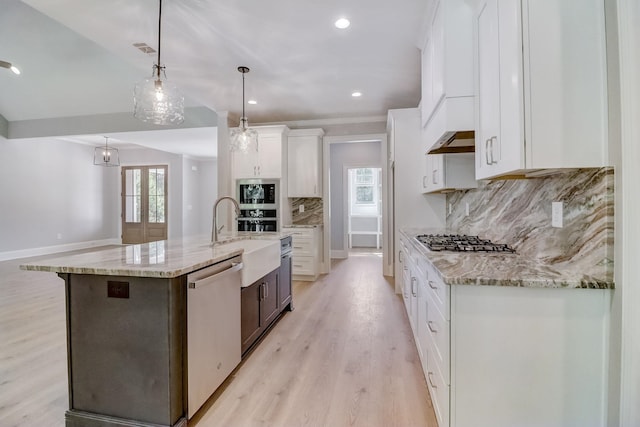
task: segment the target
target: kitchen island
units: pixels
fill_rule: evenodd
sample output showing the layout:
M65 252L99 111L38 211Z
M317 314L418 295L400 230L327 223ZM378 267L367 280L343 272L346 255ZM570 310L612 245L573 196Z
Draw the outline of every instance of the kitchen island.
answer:
M536 258L517 253L478 253L431 251L414 238L419 234L453 234L455 230L404 229L400 234L403 297L440 427L579 426L605 426L607 417L609 314L614 283L612 262L594 262L586 257L576 260L557 258L557 262L545 262L544 254Z
M56 272L65 281L69 392L69 408L65 417L67 426L99 427L130 426L185 426L197 408L192 401L193 394L204 395L204 401L214 390L195 390L199 378L212 374L224 379L240 362L240 271L245 235L227 236L232 243L211 247L206 237L114 247L89 253L56 257L21 265L21 269ZM210 269L215 274L224 269L227 284L224 296L229 299L207 318L213 321L206 325L192 317L195 307L206 313L208 307L202 305L203 297L190 298L189 293ZM277 261L279 266L280 232L251 235L252 239L274 240L278 248ZM211 366L208 373L194 372L196 365L201 366L203 361ZM219 355L216 342L234 342ZM212 348L216 351L216 355L202 354ZM190 338L204 335L207 342Z

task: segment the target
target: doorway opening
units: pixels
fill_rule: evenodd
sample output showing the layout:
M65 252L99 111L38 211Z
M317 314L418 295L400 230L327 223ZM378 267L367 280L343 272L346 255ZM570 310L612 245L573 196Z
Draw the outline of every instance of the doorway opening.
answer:
M347 168L347 236L349 256L372 253L382 255L382 214L383 210L382 195L382 169L378 167Z
M168 193L167 189L168 177L168 167L164 165L157 166L130 166L122 168L122 189L121 193L122 199L122 210L121 214L122 222L122 243L129 244L144 243L167 239L167 234Z

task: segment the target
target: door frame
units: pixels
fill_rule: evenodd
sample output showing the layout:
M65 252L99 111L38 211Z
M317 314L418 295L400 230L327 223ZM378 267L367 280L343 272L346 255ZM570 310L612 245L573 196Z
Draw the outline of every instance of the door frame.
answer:
M348 171L351 169L365 168L378 169L382 169L382 165L377 166L373 166L369 163L363 162L354 162L352 163L347 163L343 164L343 186L344 184L343 193L343 222L344 226L343 239L343 247L347 257L350 250L348 243L348 227L350 203L349 202L349 189L350 183L348 175ZM383 203L381 214L384 212L385 207ZM382 194L380 194L381 204L382 202ZM382 181L382 176L379 180ZM379 183L385 185L381 182Z
M323 221L324 225L323 234L324 252L323 256L324 264L321 269L322 273L329 273L331 265L331 217L330 212L331 208L330 199L330 150L331 144L342 143L369 142L379 141L381 148L382 188L382 203L384 208L382 214L382 224L383 276L393 276L393 242L392 229L393 221L392 208L389 203L393 200L393 188L388 186L388 158L387 153L388 139L386 133L371 134L328 136L323 137Z
M165 199L165 214L166 236L167 240L169 236L169 175L170 169L169 164L163 163L136 163L132 164L121 164L119 176L119 187L120 191L119 204L119 209L120 221L118 222L120 241L121 244L123 244L124 227L123 229L124 221L124 210L125 206L124 201L125 180L123 178L125 169L132 169L139 168L147 170L153 168L164 168L166 172L165 177L164 189ZM147 214L144 210L146 203L142 205L143 214Z
M638 356L640 349L640 314L637 309L640 302L640 267L637 262L637 257L640 252L640 229L637 218L637 212L640 205L636 184L640 178L640 171L637 167L637 162L640 157L638 142L640 135L640 124L637 120L640 109L640 40L640 30L637 25L640 15L640 7L636 0L617 0L620 66L621 122L621 190L616 202L616 212L621 211L622 224L616 224L616 229L620 228L620 233L615 235L622 237L616 256L620 255L620 277L616 277L617 292L621 307L621 335L620 386L619 425L626 427L637 426L640 422L640 410L637 404L640 398L640 363Z

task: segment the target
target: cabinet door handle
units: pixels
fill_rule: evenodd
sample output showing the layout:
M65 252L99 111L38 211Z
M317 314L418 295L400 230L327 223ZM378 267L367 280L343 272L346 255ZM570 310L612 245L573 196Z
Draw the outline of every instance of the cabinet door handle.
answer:
M399 262L402 263L403 261L403 253L400 249L399 254Z
M433 285L433 281L428 281L428 283L430 288L435 290L439 288L438 287Z
M257 167L259 177L261 174L261 166L259 165Z
M430 386L434 388L438 388L437 387L433 382L432 380L433 372L428 372L428 375L427 375Z
M314 189L313 191L314 195L317 195L317 185L314 185Z
M486 139L488 140L485 140L485 161L487 165L491 165L492 163L490 162L489 155L490 154L489 151L490 139Z
M429 329L432 333L437 333L437 330L432 327L433 323L433 321L429 321L428 320L427 325Z
M414 297L417 297L417 286L415 286L417 283L417 279L414 277L412 277L411 280L411 292Z
M427 175L423 176L422 182L423 188L427 188L427 183L426 185L427 180L427 176L425 176Z
M489 139L489 147L491 147L491 163L492 165L496 163L493 156L493 137L492 137L490 138Z
M492 136L490 140L491 140L491 158L492 164L497 164L499 160L495 160L494 157L494 143L495 141L497 146L497 136ZM498 152L496 158L500 159L500 152Z

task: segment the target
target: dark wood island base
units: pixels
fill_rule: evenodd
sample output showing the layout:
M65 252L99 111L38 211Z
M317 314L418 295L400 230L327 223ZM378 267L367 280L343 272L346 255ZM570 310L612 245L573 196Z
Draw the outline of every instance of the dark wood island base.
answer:
M156 278L63 274L58 275L65 280L67 321L69 396L69 409L65 416L67 427L133 427L186 426L187 395L186 372L186 276L166 279Z

